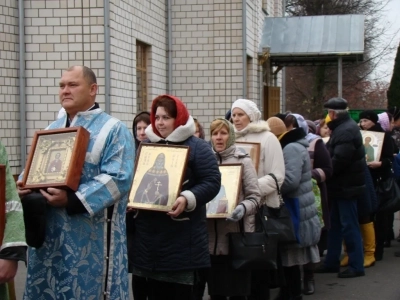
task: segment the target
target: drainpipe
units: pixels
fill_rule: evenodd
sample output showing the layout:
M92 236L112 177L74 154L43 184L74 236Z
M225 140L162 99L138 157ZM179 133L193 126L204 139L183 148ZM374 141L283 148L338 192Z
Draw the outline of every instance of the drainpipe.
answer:
M287 112L286 105L286 68L283 68L282 71L282 96L281 111L283 114L286 110ZM282 6L283 4L282 11L282 17L285 17L285 14L286 0L283 0Z
M263 72L263 66L259 64L259 92L260 92L259 96L260 102L260 106L259 104L260 111L264 112L264 104L263 97L264 93ZM265 119L265 116L264 117Z
M24 19L24 0L18 0L19 16L19 91L20 113L20 139L21 159L20 163L22 168L26 165L26 132L27 128L26 123L26 112L25 73L25 35L24 28L25 24Z
M168 6L167 19L168 26L167 30L168 48L167 53L168 51L168 94L172 94L172 26L171 5L171 1L173 0L167 0L167 8Z
M243 98L246 99L247 97L247 40L246 33L247 35L246 29L246 25L247 5L247 0L243 0L242 3L242 37L243 51L242 56L243 62L242 67L243 65L243 76L242 80L243 86Z
M247 97L247 40L246 33L247 35L246 28L246 24L247 4L247 0L243 0L242 3L242 33L243 53L243 98L246 99Z
M110 36L110 4L109 0L104 0L104 36L105 58L105 112L109 114L111 114L110 105L110 88L111 84L110 71Z
M342 98L342 90L343 92L342 83L343 76L342 73L343 65L342 56L339 56L338 61L338 97Z

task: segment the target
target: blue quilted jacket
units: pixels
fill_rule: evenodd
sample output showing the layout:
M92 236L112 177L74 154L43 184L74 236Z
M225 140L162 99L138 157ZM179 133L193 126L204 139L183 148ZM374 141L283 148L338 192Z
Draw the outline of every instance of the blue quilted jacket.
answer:
M196 203L194 210L182 213L177 219L173 219L164 212L140 210L135 220L135 227L133 235L133 243L131 251L133 267L151 271L169 271L192 270L210 267L210 261L208 247L208 236L206 224L206 203L212 200L217 194L220 188L221 178L217 161L208 143L191 135L182 142L155 138L150 125L146 132L151 142L184 145L191 147L187 167L181 191L190 191L195 195Z

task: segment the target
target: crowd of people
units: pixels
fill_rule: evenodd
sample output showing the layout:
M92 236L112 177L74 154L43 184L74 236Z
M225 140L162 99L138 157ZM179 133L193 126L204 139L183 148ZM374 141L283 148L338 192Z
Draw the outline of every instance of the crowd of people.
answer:
M282 113L263 121L260 110L252 100L242 99L234 101L227 114L210 122L208 142L202 124L190 114L182 100L171 95L160 95L153 100L150 111L138 113L133 121L133 136L122 122L104 112L95 101L97 90L96 76L90 68L75 65L64 72L60 82L59 98L64 111L47 129L81 126L89 130L90 138L78 190L47 188L35 190L24 188L21 174L16 186L7 178L7 212L10 216L0 254L0 296L2 285L15 276L17 259L24 261L27 247L27 278L23 300L40 299L45 295L52 299L128 299L131 292L136 300L181 299L203 299L206 287L210 300L270 299L270 288L280 288L277 300L300 299L315 292L314 273L336 273L339 278L364 277L366 269L384 258L384 250L395 237L393 230L393 211L380 211L375 189L379 182L393 176L400 176L400 131L393 129L400 124L400 110L396 109L380 114L370 111L361 111L359 125L349 117L346 99L332 98L323 105L328 114L321 120L307 120L299 114L291 112ZM133 180L135 159L141 142L158 144L187 146L190 150L179 194L168 212L127 208L129 191ZM281 204L281 195L284 201L297 201L299 210L296 243L278 245L278 270L232 270L227 233L243 230L250 233L258 230L256 215L262 205L277 209ZM219 165L241 163L243 168L237 205L226 219L207 219L206 205L221 191L221 176ZM248 155L235 142L260 143L258 170ZM379 157L376 149L369 153L366 148L376 145L362 136L361 130L383 133ZM1 163L8 164L3 146L0 150ZM129 283L128 272L133 274Z

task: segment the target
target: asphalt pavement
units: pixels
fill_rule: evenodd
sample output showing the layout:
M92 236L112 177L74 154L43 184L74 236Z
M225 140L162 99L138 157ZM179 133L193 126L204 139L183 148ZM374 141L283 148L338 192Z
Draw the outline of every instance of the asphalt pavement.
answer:
M362 277L346 279L338 278L336 274L315 274L316 287L316 291L314 295L306 296L303 297L304 300L337 300L341 299L350 300L400 300L400 258L394 257L394 251L400 251L400 243L396 241L392 241L392 246L389 248L385 248L384 257L382 261L376 262L375 266L366 269L366 275ZM26 272L26 268L24 264L20 263L17 275L15 281L17 300L22 299L25 282ZM397 212L395 223L394 222L396 238L400 228L400 222ZM279 290L275 289L271 291L272 300L277 294ZM205 295L204 300L209 299Z

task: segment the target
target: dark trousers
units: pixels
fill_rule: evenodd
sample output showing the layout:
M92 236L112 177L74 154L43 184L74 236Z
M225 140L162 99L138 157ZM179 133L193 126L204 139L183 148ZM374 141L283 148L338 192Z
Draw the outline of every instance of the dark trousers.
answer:
M251 296L247 297L247 299L252 300L269 300L270 298L270 290L269 286L270 282L270 271L266 270L253 270L251 276Z
M167 299L182 300L194 300L194 286L190 285L160 281L152 279L148 279L147 283L148 291L148 300L163 300Z
M279 300L286 300L297 299L302 296L302 290L301 273L300 266L296 265L296 266L287 267L283 267L286 284L287 285L283 287L282 286L280 291Z
M387 223L388 213L386 212L377 212L375 216L374 225L375 235L376 245L375 254L375 258L380 261L383 257L384 249L384 243L386 239L387 227Z
M210 269L201 269L197 271L198 275L198 281L194 289L194 300L202 300L204 295L206 285L208 280L209 270Z
M342 242L344 239L349 259L349 267L356 272L360 272L364 271L363 262L364 264L363 245L358 221L357 204L357 200L341 199L336 199L332 201L331 220L331 227L328 233L328 251L326 256L325 265L327 268L340 270L340 259L342 247Z
M230 255L211 255L211 267L208 271L207 278L206 278L208 286L208 292L212 300L224 300L229 299L244 300L251 292L251 270L236 270L232 268Z
M148 285L147 278L134 275L132 275L132 290L133 296L135 300L147 300L148 298Z
M385 239L386 242L389 242L395 239L394 228L393 229L394 217L394 213L388 213L387 216L386 236Z

